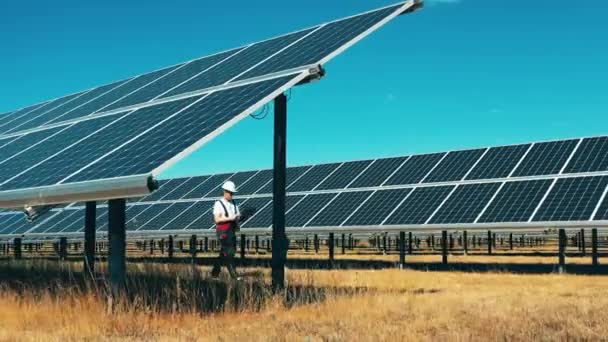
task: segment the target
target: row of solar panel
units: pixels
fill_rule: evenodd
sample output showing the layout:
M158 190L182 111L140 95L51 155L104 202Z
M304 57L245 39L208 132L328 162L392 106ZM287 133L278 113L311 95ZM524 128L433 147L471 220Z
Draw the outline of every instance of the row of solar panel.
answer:
M462 151L382 159L287 168L288 192L304 192L318 190L333 190L426 183L447 182L467 180L494 179L512 177L523 177L559 174L562 169L566 173L608 171L608 137L583 138L575 152L580 140L570 140ZM227 180L233 180L238 186L240 195L267 194L272 192L272 169L187 178L173 179L161 182L161 187L155 193L138 200L146 202L154 201L216 197L221 195L220 185Z
M287 226L293 228L307 227L396 226L403 225L500 223L608 220L608 176L586 177L453 185L416 187L411 188L321 193L302 195L288 195L286 203ZM129 204L126 214L128 218L127 227L128 231L151 231L202 230L212 228L211 211L213 200L174 202L150 204ZM44 234L77 233L83 230L84 209L67 209L59 212L54 212L34 226L25 222L21 214L0 216L0 234ZM240 207L257 208L256 214L243 224L243 228L266 228L272 225L272 197L253 197L242 200ZM107 231L107 209L100 206L97 218L97 226L100 231Z
M153 106L134 111L83 121L65 126L38 131L12 139L0 140L0 191L100 179L149 173L170 159L251 107L297 80L291 75L200 96Z
M244 80L318 63L338 49L359 36L403 6L397 5L391 7L293 33L170 67L61 98L41 104L29 107L13 113L0 116L0 135L8 134L56 123L80 118L92 114L106 112L151 101L170 97Z

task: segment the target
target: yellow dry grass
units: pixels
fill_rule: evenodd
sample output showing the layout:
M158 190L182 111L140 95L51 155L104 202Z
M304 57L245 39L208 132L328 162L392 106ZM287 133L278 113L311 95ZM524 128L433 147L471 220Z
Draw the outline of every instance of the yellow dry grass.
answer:
M308 303L290 306L277 297L269 298L260 310L229 311L212 314L165 312L136 305L109 311L104 297L65 289L63 294L29 293L6 289L0 291L0 341L139 340L164 341L417 341L576 340L606 340L608 332L608 277L564 275L519 275L496 273L425 272L392 270L368 271L298 271L290 270L289 275L290 285L300 285L323 289L322 295ZM168 267L164 266L156 269L159 273ZM269 271L261 271L267 280Z

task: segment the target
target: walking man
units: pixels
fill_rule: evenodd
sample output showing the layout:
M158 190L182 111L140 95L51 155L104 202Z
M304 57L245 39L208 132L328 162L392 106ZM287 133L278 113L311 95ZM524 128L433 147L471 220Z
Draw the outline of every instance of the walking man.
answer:
M235 234L239 229L238 224L241 218L239 209L233 198L234 195L237 191L235 184L229 180L222 185L223 193L223 198L215 202L213 210L214 219L216 227L216 233L220 242L221 248L220 254L214 264L211 275L214 277L218 277L221 271L221 265L226 266L232 279L238 279L234 262L234 256L236 251L235 246Z

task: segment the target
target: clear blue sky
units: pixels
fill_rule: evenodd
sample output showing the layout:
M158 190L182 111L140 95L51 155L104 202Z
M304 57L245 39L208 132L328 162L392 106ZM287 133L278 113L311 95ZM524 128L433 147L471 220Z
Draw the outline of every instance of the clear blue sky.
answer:
M608 21L608 0L570 1L430 0L423 11L399 18L329 64L327 77L320 82L295 89L289 107L288 162L292 165L369 158L608 133ZM24 1L4 2L0 11L0 112L87 88L206 54L262 39L285 32L392 3L384 0L228 1L172 0L102 1ZM272 167L272 121L270 117L260 122L249 118L207 145L163 175L169 177Z

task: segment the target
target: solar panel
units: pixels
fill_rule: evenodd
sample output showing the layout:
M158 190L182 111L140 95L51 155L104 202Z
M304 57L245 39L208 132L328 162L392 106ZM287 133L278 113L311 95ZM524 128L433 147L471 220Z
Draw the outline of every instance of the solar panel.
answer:
M424 224L431 216L443 201L450 193L453 190L454 186L438 186L434 187L428 187L416 188L396 209L384 223L385 225Z
M604 195L605 196L603 200L600 204L598 208L598 210L594 218L594 220L598 221L601 220L608 220L608 196Z
M192 78L208 70L239 52L243 48L239 48L209 56L203 57L189 62L162 78L135 92L135 93L128 95L111 105L105 108L106 111L114 110L135 105L153 100L160 97L169 91Z
M11 120L4 123L0 128L0 134L2 135L7 134L16 130L16 128L23 124L23 122L26 122L40 115L51 108L54 101L49 101L45 103L37 106L30 107L32 110L25 110L21 112L21 115L17 115Z
M604 136L605 137L597 137L584 139L571 160L565 170L566 173L576 173L587 172L608 171L608 137Z
M157 215L152 218L148 221L142 224L138 230L141 231L158 231L164 227L168 224L180 214L188 209L192 204L187 202L179 202L177 203L170 204L165 208L160 210ZM149 210L158 211L154 207Z
M110 186L118 186L116 180L134 176L143 177L156 176L172 165L294 85L322 73L318 68L363 38L406 10L418 7L415 1L408 2L387 7L249 45L108 84L86 91L45 103L31 110L26 120L12 120L18 125L4 128L17 135L20 130L37 130L46 125L65 125L65 121L77 123L47 141L54 146L44 159L10 168L9 177L0 184L0 199L10 205L17 205L15 201L43 203L49 198L39 197L42 188L62 191L62 199L70 198L73 187L64 186L79 182L79 200L83 198L82 190L90 181L111 180ZM91 125L107 120L110 126L96 129L83 136L75 136L71 129L86 122ZM13 197L7 190L20 190L18 199Z
M213 202L207 201L200 201L196 202L187 209L180 214L176 216L176 218L165 226L160 229L165 230L183 230L192 225L196 227L195 222L202 217L208 221L206 222L210 222L211 218L210 213ZM201 229L208 228L208 224L205 224Z
M195 187L189 192L188 192L181 198L186 199L190 199L203 198L207 196L214 197L222 195L218 193L211 193L212 190L216 188L218 184L222 184L233 176L232 172L227 174L214 175L210 177L199 185Z
M359 188L379 186L383 184L391 175L395 173L399 168L407 159L407 157L396 157L398 158L378 159L352 183L347 187L352 188Z
M273 175L273 170L262 170L245 183L241 185L236 185L238 186L237 190L239 191L239 195L249 195L257 193L260 189L272 181Z
M286 172L286 187L289 187L292 183L296 181L310 169L311 169L311 166L301 166L297 167L288 168ZM255 193L259 194L269 194L273 192L273 182L269 182Z
M259 171L247 171L245 172L239 172L235 174L228 178L228 180L233 182L237 185L237 189L238 191L239 184L243 184L245 183ZM223 192L222 185L223 187L223 183L220 183L216 185L216 187L208 194L212 197L218 197L222 196Z
M500 183L482 183L480 184L470 184L459 186L450 196L437 212L433 216L429 222L431 224L464 223L473 223L489 201L499 188Z
M423 181L424 183L445 182L462 180L484 153L485 149L478 149L476 150L470 150L449 152L441 162L437 166Z
M348 162L343 164L332 174L320 184L314 190L323 190L344 189L364 171L372 163L371 159L366 161L362 161Z
M373 191L361 191L357 192L345 192L341 193L309 222L306 226L315 227L340 226L355 210L359 208L368 197L372 195Z
M559 179L550 192L533 218L533 221L584 221L591 220L593 212L597 205L608 184L608 176L600 177L587 177Z
M310 170L296 181L292 183L287 189L290 192L299 192L310 191L314 189L320 183L326 178L332 174L335 170L339 168L341 164L337 163L331 164L325 164L317 165L313 166Z
M162 197L160 198L163 200L176 200L181 199L188 193L200 185L206 182L209 178L209 176L202 176L200 177L193 177L185 179L185 181L179 185L173 188L168 188L162 191L162 187L153 193L161 192Z
M546 142L534 144L529 152L513 174L514 177L518 177L542 175L547 175L558 174L564 166L578 142L578 140L564 140L562 141Z
M385 190L376 191L344 224L344 226L379 226L389 215L392 211L396 209L401 202L411 193L412 189L404 188L405 189Z
M504 178L510 175L531 145L529 143L524 145L518 145L490 148L480 161L466 177L467 180L476 180L485 179Z
M530 219L536 208L548 190L552 182L551 178L542 180L525 181L511 182L507 182L500 191L481 217L478 222L482 223L501 222L526 222Z
M416 184L422 181L422 180L439 162L445 155L445 153L437 153L435 154L415 155L408 159L404 165L384 184L387 185L397 185Z
M286 227L303 227L309 221L326 205L338 194L332 193L323 193L321 194L314 194L308 195L286 214Z
M267 228L271 226L273 222L273 209L272 200L270 200L267 205L263 208L258 208L258 212L249 220L240 227L244 228ZM305 197L301 195L297 195L295 196L287 196L285 204L286 212L287 212L297 204L301 200ZM245 202L244 206L248 206Z

